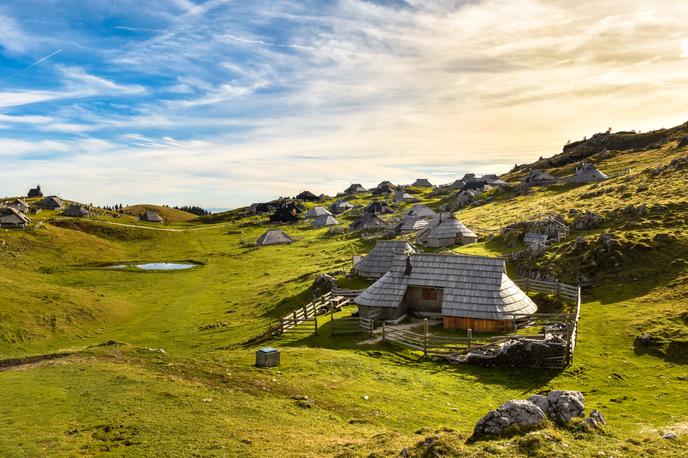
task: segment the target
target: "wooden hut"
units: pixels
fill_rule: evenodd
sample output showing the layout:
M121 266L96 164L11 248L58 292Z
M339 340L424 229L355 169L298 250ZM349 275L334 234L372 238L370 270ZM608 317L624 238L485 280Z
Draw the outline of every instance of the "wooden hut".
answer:
M427 227L422 230L417 236L417 242L429 247L442 247L453 246L458 244L463 245L477 242L478 238L471 230L458 220L450 213L443 213L432 219Z
M351 184L348 188L344 190L344 194L350 195L359 193L363 193L367 192L366 188L365 188L360 184Z
M377 196L382 195L387 195L394 194L397 189L390 181L384 181L379 184L371 191L373 195Z
M411 314L442 317L445 329L471 329L477 332L495 332L513 329L515 320L526 317L537 311L537 305L507 276L504 259L478 256L430 254L414 254L409 256L399 255L395 257L389 271L354 299L362 317L376 315L381 319L392 320Z
M375 214L379 214L394 213L394 209L391 208L386 202L378 201L373 201L365 207L364 212L365 213Z
M59 197L55 196L48 196L36 204L41 208L45 210L60 210L64 209L64 203Z
M146 210L139 218L140 221L157 223L161 223L164 221L162 217L156 211L152 210Z
M355 231L363 231L367 232L378 231L386 230L391 228L389 224L375 214L370 213L366 213L348 227Z
M609 178L608 176L595 167L595 165L588 163L582 163L580 167L578 167L574 176L570 180L571 182L576 183L593 183L606 180Z
M296 196L296 199L299 200L309 202L316 202L320 200L320 197L309 191L304 191L302 192Z
M333 214L325 208L321 206L316 206L311 209L305 214L305 218L308 219L314 219L323 216L330 216Z
M261 246L276 245L285 244L289 244L294 242L293 238L281 230L268 230L257 239L256 245Z
M21 213L25 213L29 211L30 208L29 204L20 199L15 199L1 203L0 207L13 208Z
M372 251L355 264L354 270L357 275L368 278L379 278L390 270L395 257L399 255L405 255L412 254L417 252L409 242L401 240L382 240L377 242Z
M545 251L547 247L548 235L546 234L531 232L527 232L524 237L524 242L527 246L530 251L535 254L539 254Z
M553 176L539 169L534 169L523 180L522 184L526 186L548 186L556 183L557 179Z
M494 187L504 187L508 186L508 185L505 181L501 179L495 174L482 175L481 180L484 182L488 185Z
M427 219L412 215L404 215L401 220L401 221L395 228L396 231L401 234L406 234L416 232L421 230L425 228L430 223Z
M424 178L417 178L416 181L410 186L419 187L432 188L433 186L428 179Z
M10 207L2 207L0 210L0 228L16 228L21 229L25 228L32 221L22 213L14 208Z
M411 208L407 214L413 216L424 218L430 218L434 217L437 213L424 204L417 204Z
M406 192L403 188L399 188L394 194L393 201L399 203L408 203L417 202L418 199L416 198L412 195Z
M315 218L312 224L312 228L320 228L338 225L339 221L330 214L322 215Z
M37 185L36 188L31 188L28 193L27 196L29 198L43 198L43 193L42 193L40 185Z
M336 214L340 214L345 212L354 208L354 205L344 200L337 200L337 201L331 204L329 208L332 213Z
M80 205L72 205L62 213L62 216L77 217L88 217L92 214L88 209Z

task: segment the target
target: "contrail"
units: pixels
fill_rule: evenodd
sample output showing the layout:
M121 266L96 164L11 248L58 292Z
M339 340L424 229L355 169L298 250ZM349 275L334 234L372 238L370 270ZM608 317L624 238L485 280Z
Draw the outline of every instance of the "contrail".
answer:
M21 69L14 73L1 80L0 79L0 83L3 83L10 79L27 70L37 65L58 54L64 50L59 48L58 50L46 56L41 58L22 69Z

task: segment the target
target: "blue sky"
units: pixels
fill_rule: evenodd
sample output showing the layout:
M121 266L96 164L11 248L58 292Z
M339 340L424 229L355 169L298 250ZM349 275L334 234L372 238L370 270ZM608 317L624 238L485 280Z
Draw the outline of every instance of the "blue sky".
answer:
M566 141L609 128L647 130L686 122L688 101L688 3L671 1L544 1L532 0L284 1L174 0L0 1L0 164L0 195L18 195L39 182L47 192L82 201L102 204L142 202L232 207L308 189L332 194L355 181L371 186L384 179L404 184L424 175L435 182L448 182L466 172L504 172L517 163L556 153Z

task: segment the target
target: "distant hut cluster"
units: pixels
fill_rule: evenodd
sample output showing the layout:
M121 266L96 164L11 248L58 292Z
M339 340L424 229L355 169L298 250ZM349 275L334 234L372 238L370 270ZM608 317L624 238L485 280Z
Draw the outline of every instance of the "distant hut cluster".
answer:
M376 316L380 319L395 320L413 314L430 317L442 317L445 329L471 329L478 332L493 332L513 329L515 317L522 317L537 312L537 305L507 276L504 259L477 256L430 254L395 255L389 271L354 299L362 317Z

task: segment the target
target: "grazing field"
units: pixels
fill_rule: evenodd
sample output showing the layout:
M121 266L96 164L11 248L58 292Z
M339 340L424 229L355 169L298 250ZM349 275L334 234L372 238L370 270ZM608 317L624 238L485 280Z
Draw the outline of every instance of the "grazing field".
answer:
M688 428L688 360L685 355L688 278L688 255L686 169L651 178L643 169L660 167L687 153L674 144L636 153L625 152L598 163L601 168L634 168L632 174L597 185L563 185L519 195L505 193L482 205L462 210L456 214L467 226L495 228L541 213L568 212L573 208L605 213L608 221L601 227L576 232L552 248L537 264L573 263L567 247L579 236L593 240L603 232L613 232L626 241L619 266L599 274L585 295L574 364L562 372L449 365L391 345L369 341L367 336L331 337L328 316L322 317L319 336L289 335L268 343L282 350L282 366L276 369L253 368L255 346L244 345L279 317L311 299L310 287L317 274L351 268L351 256L368 252L373 244L353 234L329 235L325 229L311 229L308 223L282 228L297 240L292 245L257 248L251 245L268 227L264 217L215 217L209 225L170 218L169 231L147 229L132 216L66 220L48 212L36 215L43 224L28 231L0 231L0 359L45 355L43 359L16 361L0 369L0 451L7 456L73 456L106 452L136 456L396 456L405 448L413 456L685 456ZM570 389L584 392L587 410L599 409L610 423L603 434L551 428L522 437L467 443L475 422L489 410L510 399L521 399L546 389ZM202 265L186 272L147 272L107 269L102 266L135 261L156 262L193 261ZM498 238L454 251L497 256L516 249ZM642 351L633 345L635 337L644 332L657 333L672 342L659 351ZM622 213L627 204L661 204L663 209L637 217ZM582 196L601 187L612 191L588 198ZM675 441L660 438L667 431L678 433ZM432 205L440 200L425 193L420 197ZM334 319L351 313L347 308ZM561 276L573 275L573 266Z

